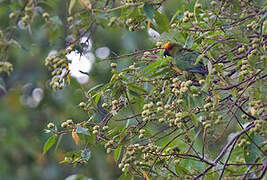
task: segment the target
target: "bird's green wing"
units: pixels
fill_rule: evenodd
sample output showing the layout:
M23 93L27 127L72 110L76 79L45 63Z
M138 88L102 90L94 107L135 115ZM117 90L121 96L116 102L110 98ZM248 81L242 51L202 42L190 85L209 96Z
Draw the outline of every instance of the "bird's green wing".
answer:
M178 52L177 51L173 57L174 59L174 65L178 67L180 69L184 71L194 72L202 74L206 74L208 73L207 69L202 62L197 63L199 64L195 64L196 62L196 60L200 54L196 51L189 50L187 49L183 49L182 51Z

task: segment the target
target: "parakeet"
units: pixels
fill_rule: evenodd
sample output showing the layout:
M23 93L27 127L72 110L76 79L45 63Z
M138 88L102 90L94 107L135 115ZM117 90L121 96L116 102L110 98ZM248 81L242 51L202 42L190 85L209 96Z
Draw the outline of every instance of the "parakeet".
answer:
M199 52L185 48L183 48L183 46L177 43L173 43L169 42L164 45L164 56L169 56L173 57L173 65L172 70L173 68L176 72L181 73L184 71L190 72L197 73L204 75L208 74L208 71L206 66L201 61L197 64L195 64L196 62L196 60L200 54Z

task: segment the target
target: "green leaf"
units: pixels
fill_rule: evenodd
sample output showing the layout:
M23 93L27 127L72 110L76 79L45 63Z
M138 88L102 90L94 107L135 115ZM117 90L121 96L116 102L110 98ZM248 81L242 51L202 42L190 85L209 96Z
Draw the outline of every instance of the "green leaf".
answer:
M118 162L119 158L121 154L122 148L122 146L118 147L114 150L114 152L113 156L115 161Z
M130 90L131 90L141 94L142 93L147 93L147 91L141 87L138 86L132 83L128 84L127 85Z
M68 12L70 15L74 6L75 6L76 0L70 0L69 9L68 7Z
M178 164L176 166L175 164L175 169L177 173L181 176L184 174L186 174L190 172L185 168L181 166Z
M54 16L49 19L51 20L53 24L58 26L63 25L63 24L60 18L58 17L60 16Z
M96 90L105 84L99 84L95 86L90 89L87 93L91 93L92 91Z
M63 180L87 180L92 179L85 176L82 174L73 174L68 176Z
M38 1L38 7L41 7L45 12L49 12L54 10L51 4L49 4L49 2L40 1L39 3Z
M198 56L196 60L195 65L196 65L201 61L204 56L203 54L202 54Z
M168 31L169 27L168 28L169 24L169 20L168 17L164 14L162 14L157 11L155 11L155 20L158 26L158 30L160 33Z
M63 135L64 134L60 134L57 142L55 148L55 152L57 150L60 143L62 139Z
M2 78L0 78L0 96L2 93L6 93L7 92L5 83L4 82Z
M43 156L55 143L57 138L58 137L54 135L50 137L46 142L43 148Z
M150 3L145 3L144 7L143 8L146 16L152 20L154 17L154 10L155 12L153 5L149 4Z
M199 123L197 119L197 117L193 112L190 116L191 119L194 125L197 127Z
M154 67L158 66L160 64L160 60L159 60L155 62L148 65L148 66L144 68L144 71L151 69Z
M90 136L90 134L88 128L84 128L79 125L77 125L76 130L77 133L86 135Z
M189 35L186 40L185 45L186 48L191 48L194 42L194 38L193 37Z
M81 158L86 161L88 161L89 160L91 156L91 152L89 148L82 150L81 153Z
M101 97L99 93L97 93L95 97L95 103L99 103L98 102L100 103L102 102L99 102L100 98Z
M130 174L126 173L125 173L121 175L118 179L119 180L131 180L135 178Z
M251 136L254 143L252 143L245 149L244 153L245 157L245 161L248 163L251 163L255 161L257 157L261 155L261 153L255 144L257 144L260 148L261 146L261 137L257 135L253 135L255 136Z
M182 18L183 18L183 14L185 14L180 12L182 11L181 10L177 10L171 19L170 24L172 24L176 19L180 19L180 18L182 13Z

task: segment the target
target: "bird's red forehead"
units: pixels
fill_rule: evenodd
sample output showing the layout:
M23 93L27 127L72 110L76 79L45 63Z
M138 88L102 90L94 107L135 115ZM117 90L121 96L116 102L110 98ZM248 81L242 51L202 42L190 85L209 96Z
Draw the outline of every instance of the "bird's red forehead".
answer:
M172 43L168 42L164 45L164 49L167 50L170 48L170 44Z

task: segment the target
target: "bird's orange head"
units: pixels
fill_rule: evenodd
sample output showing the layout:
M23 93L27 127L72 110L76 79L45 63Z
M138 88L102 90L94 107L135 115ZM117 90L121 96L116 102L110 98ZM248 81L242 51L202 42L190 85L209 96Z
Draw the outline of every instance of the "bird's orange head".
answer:
M171 42L169 40L164 46L164 56L170 56L169 51L170 50L174 47L173 46Z

